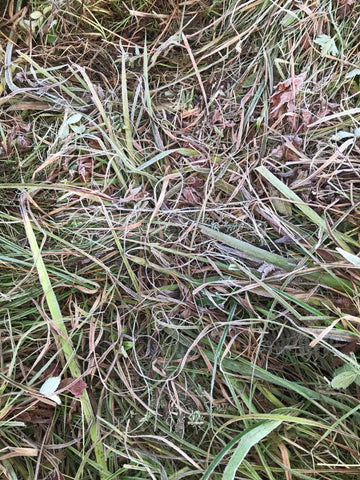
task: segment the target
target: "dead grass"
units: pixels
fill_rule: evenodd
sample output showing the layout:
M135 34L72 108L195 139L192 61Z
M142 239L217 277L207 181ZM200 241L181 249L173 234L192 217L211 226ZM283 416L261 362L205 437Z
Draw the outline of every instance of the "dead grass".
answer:
M7 479L200 479L351 479L359 476L359 368L357 362L359 330L358 266L359 236L359 5L349 0L304 2L256 0L246 2L218 1L43 1L17 2L9 0L1 12L0 136L1 274L0 475ZM60 405L38 391L47 379L60 376Z

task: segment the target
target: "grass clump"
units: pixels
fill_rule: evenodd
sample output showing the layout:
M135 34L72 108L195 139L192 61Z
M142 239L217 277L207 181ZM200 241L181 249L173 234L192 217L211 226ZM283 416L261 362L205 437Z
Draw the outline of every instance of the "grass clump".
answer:
M359 190L358 186L359 130L359 4L347 0L303 2L252 0L247 2L167 1L17 1L9 0L1 11L0 127L1 277L0 474L7 479L170 479L351 479L359 476L359 276Z

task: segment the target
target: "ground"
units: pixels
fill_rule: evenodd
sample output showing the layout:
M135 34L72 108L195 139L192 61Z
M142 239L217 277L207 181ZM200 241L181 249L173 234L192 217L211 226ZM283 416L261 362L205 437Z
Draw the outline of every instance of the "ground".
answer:
M355 479L360 477L359 351L360 149L360 3L353 0L237 0L41 0L3 0L0 4L0 310L0 478L15 480L156 479L232 480Z

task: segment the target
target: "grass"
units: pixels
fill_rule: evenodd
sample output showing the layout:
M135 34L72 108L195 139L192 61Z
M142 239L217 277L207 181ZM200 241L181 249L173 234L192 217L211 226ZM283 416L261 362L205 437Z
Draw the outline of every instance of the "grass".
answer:
M6 479L238 480L355 479L359 477L360 436L359 389L359 178L359 4L347 0L293 2L289 0L209 1L136 0L40 1L7 1L0 8L0 223L1 292L0 297L0 477ZM51 377L61 377L58 406L52 392L41 393L41 386Z

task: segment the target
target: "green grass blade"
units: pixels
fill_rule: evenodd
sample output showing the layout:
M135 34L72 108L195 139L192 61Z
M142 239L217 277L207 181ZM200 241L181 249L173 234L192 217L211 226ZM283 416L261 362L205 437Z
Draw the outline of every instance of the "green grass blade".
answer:
M241 439L224 471L222 479L225 480L232 480L235 478L236 472L239 467L245 458L251 447L252 447L258 443L264 438L270 434L273 430L279 426L283 422L280 420L274 420L262 423L261 423L247 432Z
M295 269L295 264L279 255L269 252L238 239L234 238L229 235L217 231L205 226L200 226L201 230L206 234L217 240L222 242L229 246L242 252L251 260L265 262L269 264L277 266L287 271L291 271Z
M66 328L57 298L53 289L51 283L31 222L25 206L25 203L22 199L21 206L21 210L24 226L33 257L35 265L46 300L54 326L54 331L60 332L58 339L69 367L72 378L81 378L81 371L77 364L76 360ZM89 397L85 389L80 399L85 419L90 428L90 435L93 442L97 462L100 472L101 478L105 478L107 468L103 448L99 434L96 420L92 408Z
M255 169L265 178L276 188L288 199L296 203L296 206L301 210L304 215L325 232L328 232L328 227L324 219L322 218L310 207L294 192L273 174L264 166L260 166ZM332 233L341 246L345 249L349 250L349 248L345 242L346 240L350 243L357 243L352 241L352 239L338 232L334 231Z

